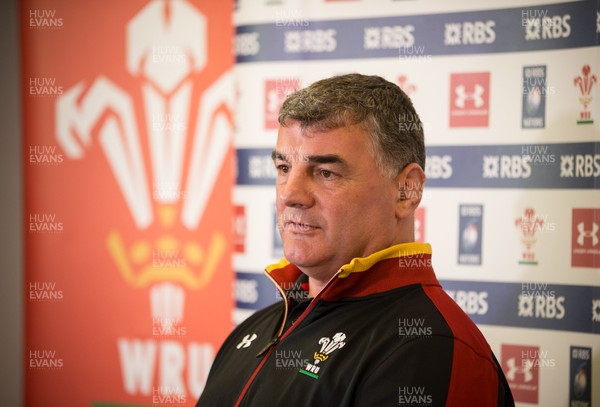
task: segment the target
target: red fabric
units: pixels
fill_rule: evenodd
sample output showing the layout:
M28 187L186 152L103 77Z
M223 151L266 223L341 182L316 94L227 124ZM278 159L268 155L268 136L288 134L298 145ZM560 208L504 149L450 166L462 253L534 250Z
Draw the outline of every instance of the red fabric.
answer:
M432 301L443 316L455 336L454 352L450 385L446 402L446 406L462 406L475 405L483 407L487 405L496 406L495 401L483 405L481 400L497 400L498 380L496 369L491 350L485 339L476 326L441 288L433 287L423 287L426 294ZM480 358L488 359L489 365L478 363ZM469 392L463 392L468 388L473 390ZM459 332L456 327L461 327ZM488 397L493 394L496 397Z
M280 286L285 286L288 284L293 284L297 280L301 273L301 272L294 264L288 263L285 267L274 269L269 272L268 273L275 282Z
M358 297L369 295L413 284L417 284L438 286L440 285L431 267L401 267L400 262L401 260L410 264L410 259L417 259L421 261L429 262L431 255L420 254L415 256L405 256L400 258L396 258L383 260L375 264L371 269L361 272L353 272L348 277L342 278L337 278L327 290L323 293L322 300L331 301L339 298Z

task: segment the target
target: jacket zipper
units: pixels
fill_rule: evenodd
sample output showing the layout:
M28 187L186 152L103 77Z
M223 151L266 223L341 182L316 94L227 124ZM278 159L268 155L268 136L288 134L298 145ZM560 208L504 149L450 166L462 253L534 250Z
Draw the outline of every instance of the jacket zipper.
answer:
M269 349L274 346L279 342L285 326L287 319L289 310L288 301L284 291L283 290L270 275L269 273L266 273L267 276L276 287L280 293L280 294L284 300L284 314L282 322L278 330L276 335L271 339L264 348L262 348L256 356L257 358L262 356L266 354Z
M262 368L273 351L276 345L291 333L294 329L312 310L322 295L332 283L340 273L341 268L329 281L319 294L314 298L306 309L298 318L294 324L282 335L286 322L288 314L288 301L283 290L268 273L266 273L267 277L272 281L279 291L284 299L285 309L283 320L277 334L257 355L257 357L265 356L263 358L246 383L239 396L235 404L235 407L239 407L244 397L253 381Z

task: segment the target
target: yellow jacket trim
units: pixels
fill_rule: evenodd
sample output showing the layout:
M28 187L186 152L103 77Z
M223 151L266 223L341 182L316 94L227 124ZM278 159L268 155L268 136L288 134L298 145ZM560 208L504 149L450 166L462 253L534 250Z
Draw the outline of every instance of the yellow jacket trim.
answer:
M273 271L274 270L281 269L285 267L291 263L287 260L288 259L282 258L278 263L272 264L268 266L267 266L265 270L269 273Z
M366 257L352 259L349 263L341 267L338 272L338 277L343 278L347 277L354 272L362 272L369 269L382 260L407 256L423 254L432 254L431 244L426 243L412 242L398 244L374 253ZM267 266L266 271L270 273L274 270L283 268L291 263L283 257L278 263Z
M349 263L341 267L339 273L338 277L343 278L347 277L354 272L363 272L373 267L377 263L383 260L421 254L432 254L431 244L415 242L410 243L403 243L395 245L383 250L374 253L366 257L360 258L355 258Z

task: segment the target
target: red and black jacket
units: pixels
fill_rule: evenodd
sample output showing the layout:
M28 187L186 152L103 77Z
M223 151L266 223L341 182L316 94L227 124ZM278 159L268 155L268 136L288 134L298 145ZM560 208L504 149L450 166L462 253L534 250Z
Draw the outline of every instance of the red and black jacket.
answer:
M365 258L356 258L342 268L313 301L303 298L301 289L287 290L286 299L255 313L236 328L225 341L215 359L204 390L197 405L203 407L252 406L321 406L325 407L338 406L514 406L513 398L502 371L483 335L470 319L442 289L431 266L431 247L427 244L410 243L393 246ZM299 287L305 277L298 268L283 259L279 264L267 267L267 274L283 293L282 287Z

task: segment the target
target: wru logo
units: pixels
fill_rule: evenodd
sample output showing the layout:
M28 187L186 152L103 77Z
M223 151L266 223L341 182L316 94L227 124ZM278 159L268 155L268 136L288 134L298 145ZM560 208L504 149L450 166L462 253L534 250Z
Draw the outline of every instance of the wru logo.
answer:
M99 75L90 84L80 81L61 95L56 102L56 139L70 160L82 159L96 137L135 225L113 225L106 239L106 245L114 263L126 284L135 289L149 289L152 319L164 321L183 321L186 290L201 290L209 284L226 252L226 240L222 232L215 229L199 232L199 226L231 145L233 130L232 106L234 98L232 76L229 72L217 78L203 92L197 89L197 80L207 63L207 18L186 1L174 0L150 1L126 26L126 69L131 79L122 87L103 75ZM147 355L146 366L155 365L150 359L155 357L156 344L150 341L119 339L119 347L125 390L130 394L150 395L152 376L144 371L139 355ZM159 376L161 384L185 389L182 368L186 350L180 343L172 341L159 349L170 349L176 356L162 355ZM191 360L202 353L198 344L188 344L188 388L195 398L202 391L205 379L196 367L203 361ZM176 253L158 264L152 253ZM140 94L143 104L136 107L134 95ZM198 106L197 112L190 112L190 106ZM198 243L199 236L207 242ZM177 57L170 57L174 51Z
M300 370L299 372L315 379L319 379L317 373L319 372L320 368L318 364L327 360L332 352L345 346L346 335L342 332L337 332L332 338L326 337L322 337L318 342L321 346L320 352L314 352L314 364L308 363L305 369Z

